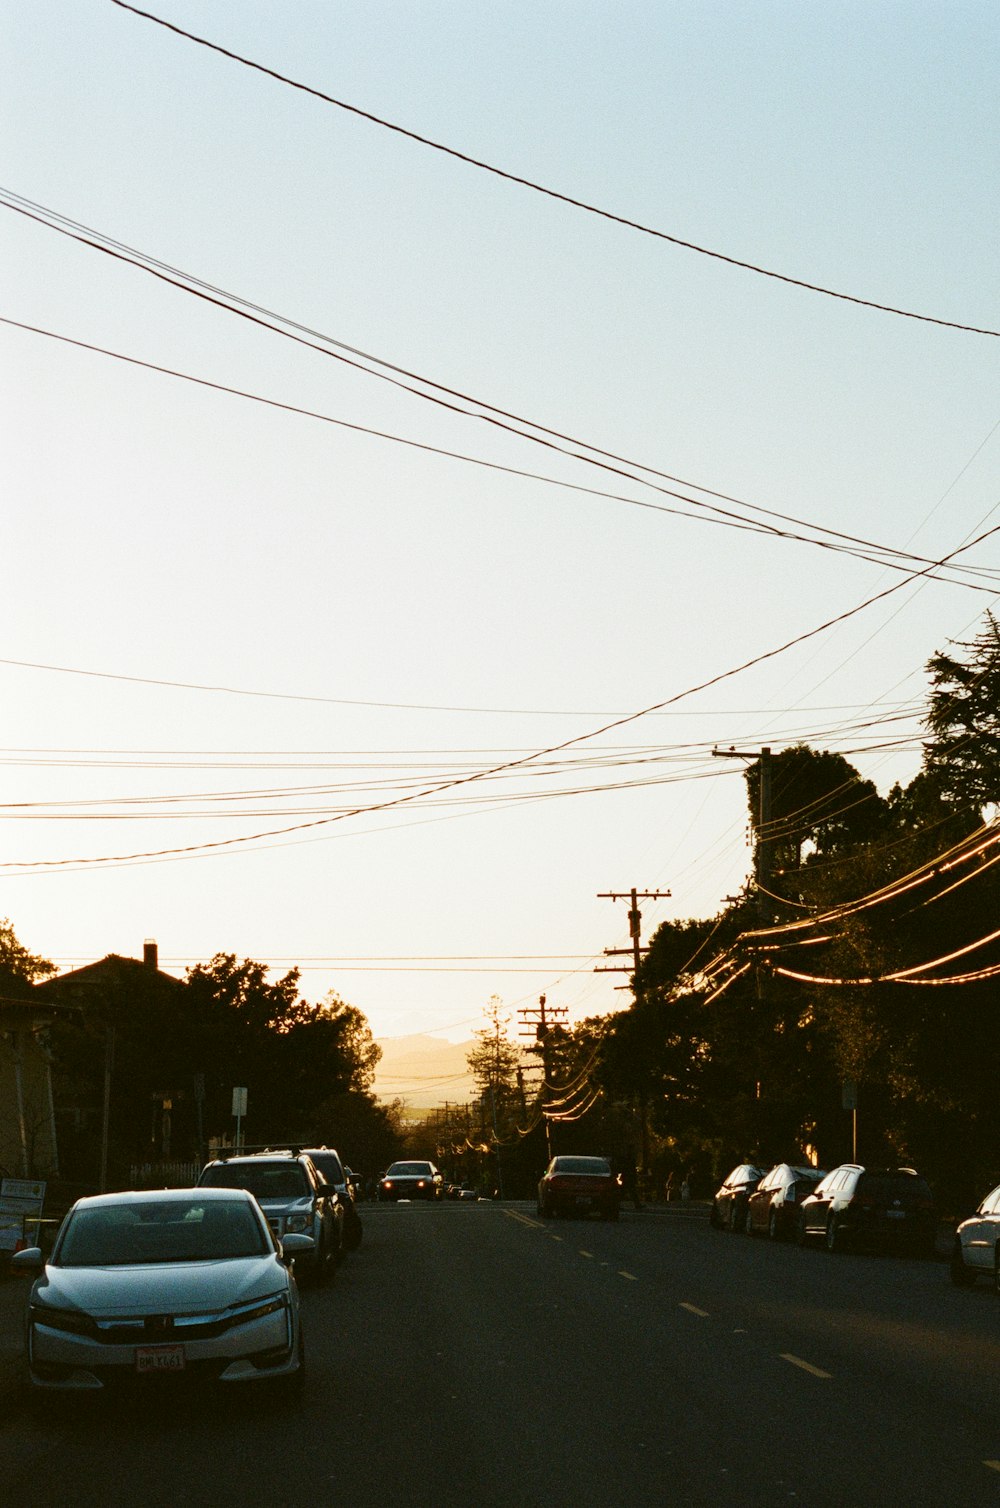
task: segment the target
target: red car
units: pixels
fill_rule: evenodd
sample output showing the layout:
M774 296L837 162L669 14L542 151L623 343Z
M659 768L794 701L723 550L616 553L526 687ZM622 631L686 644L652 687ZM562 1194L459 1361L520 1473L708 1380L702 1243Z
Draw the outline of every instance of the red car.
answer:
M582 1215L598 1212L604 1220L618 1221L623 1187L620 1176L613 1174L607 1158L595 1156L560 1155L553 1157L538 1186L537 1211L542 1217Z

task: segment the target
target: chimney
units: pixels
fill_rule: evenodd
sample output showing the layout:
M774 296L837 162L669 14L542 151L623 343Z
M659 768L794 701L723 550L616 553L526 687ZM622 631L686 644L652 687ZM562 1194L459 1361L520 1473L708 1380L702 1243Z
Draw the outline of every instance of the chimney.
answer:
M150 939L145 939L143 946L143 962L145 966L155 971L158 969L158 948L156 940Z

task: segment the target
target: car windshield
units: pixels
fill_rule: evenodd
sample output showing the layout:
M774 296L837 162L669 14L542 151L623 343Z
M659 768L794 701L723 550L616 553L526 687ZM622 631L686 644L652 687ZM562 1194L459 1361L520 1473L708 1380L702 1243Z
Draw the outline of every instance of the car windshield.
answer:
M558 1157L554 1164L553 1171L557 1173L579 1174L597 1176L610 1176L610 1165L607 1159L595 1157L569 1157Z
M310 1187L305 1171L298 1162L263 1162L221 1163L207 1167L199 1180L202 1186L246 1189L262 1201L299 1199L309 1195Z
M270 1248L258 1219L244 1200L192 1200L184 1201L117 1203L79 1208L70 1215L55 1255L56 1266L67 1267L138 1265L244 1258L265 1255Z
M392 1165L388 1170L387 1177L413 1176L429 1176L431 1172L430 1164L425 1162L399 1162Z

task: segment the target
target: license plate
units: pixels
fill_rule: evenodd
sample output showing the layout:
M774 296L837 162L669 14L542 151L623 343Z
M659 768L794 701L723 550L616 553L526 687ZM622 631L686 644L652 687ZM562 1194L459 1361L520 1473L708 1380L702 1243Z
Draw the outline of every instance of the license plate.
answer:
M889 1219L899 1220L907 1218L907 1212L900 1210L887 1210L885 1216Z
M575 1197L575 1204L578 1206L587 1206L589 1207L592 1202L591 1196L583 1195L579 1195Z
M178 1372L185 1369L185 1355L183 1345L137 1347L135 1355L136 1371L141 1374L172 1372Z

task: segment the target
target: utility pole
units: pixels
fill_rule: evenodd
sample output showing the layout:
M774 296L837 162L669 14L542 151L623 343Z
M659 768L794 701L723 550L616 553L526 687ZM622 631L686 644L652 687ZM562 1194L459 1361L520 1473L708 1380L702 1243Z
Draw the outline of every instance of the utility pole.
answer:
M520 1019L520 1036L534 1036L542 1062L543 1080L541 1096L547 1161L552 1157L551 1124L546 1110L552 1091L552 1061L550 1047L550 1034L553 1026L566 1027L568 1023L568 1012L565 1006L547 1005L546 994L540 994L537 1007L521 1007L517 1013Z
M633 966L631 970L624 966L595 967L595 972L616 972L637 974L640 967L642 954L648 950L641 947L641 913L638 908L639 899L657 899L670 897L671 891L639 892L635 887L627 893L610 892L598 894L598 898L608 898L616 901L621 899L630 900L629 919L629 930L632 941L630 948L616 949L608 948L604 949L605 956L632 954ZM628 988L624 986L615 988Z
M616 901L622 899L628 900L630 904L628 915L631 947L622 949L604 949L605 956L615 956L632 953L632 969L625 966L595 966L595 972L616 972L633 974L633 998L638 1001L638 986L635 982L640 968L643 953L649 950L641 946L641 913L638 906L639 900L669 898L671 891L641 892L635 886L627 893L610 892L598 894L598 898L607 898ZM649 1176L649 1130L646 1098L643 1093L639 1098L640 1128L640 1183L647 1183ZM636 1208L640 1207L639 1187L636 1188Z
M761 925L767 925L772 921L773 905L770 894L773 880L772 872L773 868L771 749L765 745L757 752L738 751L734 748L712 750L713 757L737 758L758 762L760 782L754 871L757 890L757 909Z

